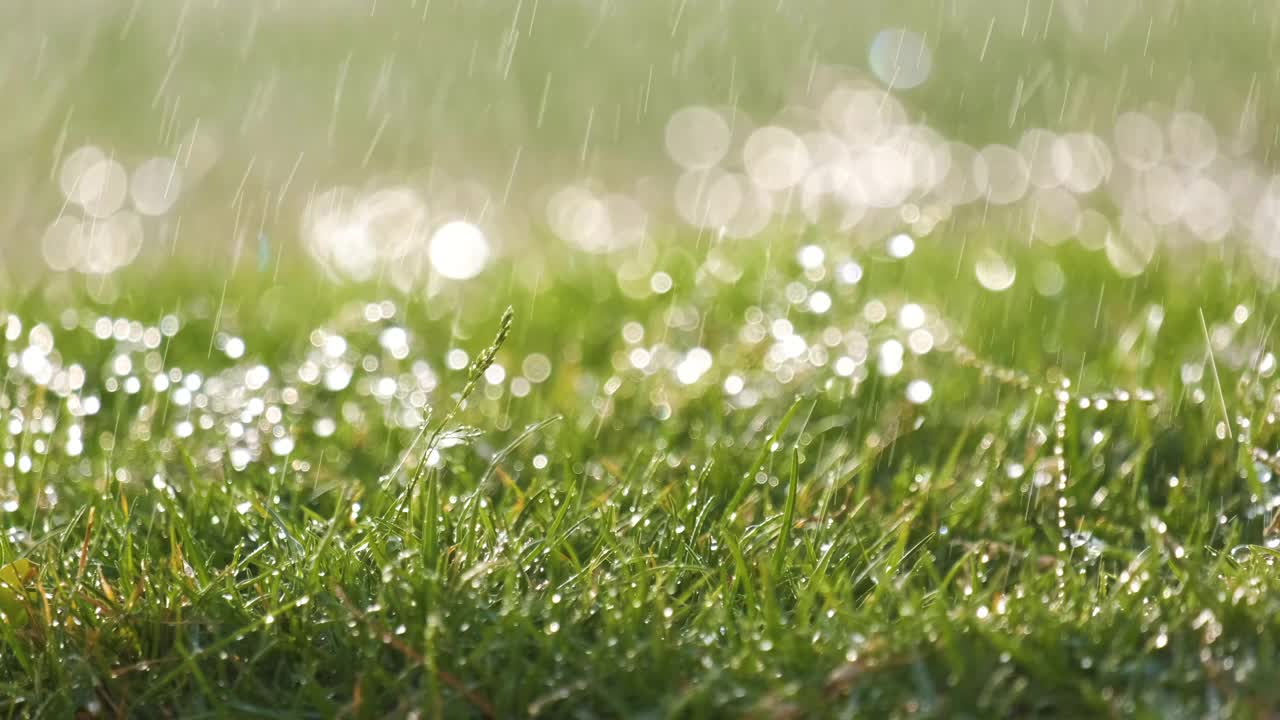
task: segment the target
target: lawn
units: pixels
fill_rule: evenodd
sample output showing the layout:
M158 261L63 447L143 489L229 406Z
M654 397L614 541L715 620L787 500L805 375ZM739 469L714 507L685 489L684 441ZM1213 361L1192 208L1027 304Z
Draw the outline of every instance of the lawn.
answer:
M1084 717L1265 717L1280 701L1274 525L1275 357L1267 353L1276 310L1268 289L1230 257L1207 257L1195 268L1160 262L1136 279L1120 278L1101 255L1071 244L1010 253L1013 286L993 293L974 276L979 249L950 247L945 233L919 240L906 258L891 242L865 242L781 231L766 242L733 245L690 236L683 248L660 253L639 285L602 258L571 254L533 276L502 260L475 283L448 284L429 298L370 284L322 284L311 271L245 272L222 284L176 268L158 279L124 272L107 303L68 280L8 300L4 327L3 544L0 706L8 716L465 717ZM1066 283L1032 282L1053 263Z
M0 718L1128 718L1280 718L1280 377L1277 372L1280 75L1274 72L1280 4L1205 2L644 0L143 2L52 0L0 5Z

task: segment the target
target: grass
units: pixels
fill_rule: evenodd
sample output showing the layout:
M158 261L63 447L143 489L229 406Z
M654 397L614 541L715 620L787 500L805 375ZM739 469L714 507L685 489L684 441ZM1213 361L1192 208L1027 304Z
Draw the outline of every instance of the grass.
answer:
M1142 10L1098 3L686 3L322 3L284 0L261 8L80 2L1 5L0 92L19 108L0 129L0 362L0 717L750 717L1031 717L1272 718L1280 707L1280 514L1275 275L1263 244L1268 204L1248 213L1268 179L1275 94L1275 11L1182 1ZM928 84L894 91L912 119L975 147L1014 142L1030 127L1111 135L1118 113L1200 110L1217 129L1218 156L1206 175L1231 195L1237 237L1203 246L1180 229L1141 276L1121 278L1104 255L1075 243L1028 246L1038 202L958 207L905 259L887 255L880 213L850 236L794 227L794 213L751 242L716 242L663 218L676 170L662 149L667 120L688 104L734 107L735 122L809 129L833 78L865 75L874 34L898 26L920 32L935 55ZM432 225L454 213L491 220L502 257L476 279L398 291L393 280L332 284L295 240L305 199L334 184L368 188L402 182L423 192ZM70 208L57 186L68 153L93 144L131 168L148 156L193 158L179 213L148 221L146 247L132 268L107 278L48 273L41 234ZM568 181L634 198L653 212L646 242L606 258L564 251L559 238L525 236L547 216L546 195ZM1011 288L991 293L974 276L987 247L1017 267ZM1136 211L1120 183L1085 203L1110 215ZM801 265L800 249L821 246L822 262Z
M225 285L177 270L158 279L123 275L108 306L69 280L7 302L23 326L5 341L3 453L3 560L34 563L16 592L0 587L0 713L5 716L418 717L1264 717L1280 703L1280 583L1269 538L1277 383L1266 360L1277 303L1236 257L1206 258L1197 271L1164 263L1135 279L1118 278L1100 255L1072 247L1012 252L1020 274L1008 292L988 293L972 277L973 252L945 246L942 232L905 260L829 241L822 275L796 264L797 238L756 245L689 245L656 261L674 280L669 293L623 293L607 260L573 256L539 279L509 264L432 296L401 296L384 288L320 286L306 271L237 275ZM60 394L16 368L38 322L53 330L55 364L84 368L84 389ZM879 345L906 334L894 319L906 301L922 305L937 346L885 377ZM674 364L693 346L712 349L713 366L693 384L631 367L630 351L645 348L656 365ZM94 337L99 316L157 326L171 313L182 325L158 345ZM779 362L768 355L779 318L790 325L817 352ZM335 391L303 380L307 362L356 365L350 386ZM1032 267L1049 260L1065 270L1066 288L1049 298L1033 290ZM789 284L830 293L832 310L817 315L786 299ZM378 338L391 325L408 329L409 351L394 352ZM850 257L865 271L857 285L838 282L835 268ZM923 405L906 401L908 382L925 379L933 394ZM837 356L868 356L848 378L833 371ZM430 409L420 429L400 414L422 399ZM402 385L393 397L373 393L384 374ZM243 358L221 352L229 336L244 339ZM466 351L467 366L449 370L449 351ZM90 395L101 399L96 415L76 415ZM153 378L177 368L173 385L160 391ZM513 393L519 374L546 379ZM231 448L260 448L243 464ZM743 381L738 395L724 389L730 374ZM292 443L269 448L275 428Z

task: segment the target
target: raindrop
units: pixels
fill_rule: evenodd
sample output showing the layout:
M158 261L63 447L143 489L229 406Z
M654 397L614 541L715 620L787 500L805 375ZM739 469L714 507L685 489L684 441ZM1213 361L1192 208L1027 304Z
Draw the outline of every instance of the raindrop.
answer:
M984 249L975 263L975 274L980 284L989 291L998 292L1009 289L1014 283L1016 276L1016 271L1013 265L997 252L991 249Z
M906 397L911 403L919 405L928 402L932 395L933 391L931 385L926 380L918 379L910 382L907 387L906 392Z
M915 251L915 245L914 241L908 234L897 234L890 238L887 244L887 251L892 257L900 259L908 257Z
M1150 224L1133 213L1123 216L1120 229L1107 235L1105 250L1107 258L1118 273L1126 277L1133 277L1141 274L1154 255L1156 244L1155 231Z
M665 132L666 147L671 159L686 169L714 167L727 154L730 143L730 127L720 114L710 108L699 106L690 106L675 112L668 121Z
M447 278L459 280L468 279L477 275L484 269L489 257L489 247L485 235L476 225L463 221L454 221L445 224L436 230L430 239L429 255L432 266L441 275Z
M791 187L802 179L810 167L810 158L807 148L798 136L785 128L770 126L757 129L748 139L743 149L744 165L750 178L757 186L770 191L780 191Z
M130 184L130 195L135 209L143 215L156 216L164 215L170 210L178 198L182 188L181 174L172 159L156 157L146 160L134 170Z
M932 67L932 54L922 34L906 29L885 29L876 34L870 46L869 63L872 71L881 82L894 89L911 89L923 84L929 77Z

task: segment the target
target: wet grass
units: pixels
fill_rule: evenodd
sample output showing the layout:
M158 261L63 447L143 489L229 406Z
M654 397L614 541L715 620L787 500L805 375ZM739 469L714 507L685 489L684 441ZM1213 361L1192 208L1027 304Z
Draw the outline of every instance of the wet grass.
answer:
M118 277L112 293L57 279L39 294L8 298L7 373L0 387L4 560L33 563L0 604L0 711L9 716L431 717L1261 717L1279 705L1280 577L1267 541L1276 490L1268 455L1275 447L1274 300L1260 283L1221 258L1120 279L1099 255L1071 247L1010 253L1018 278L1007 292L987 292L973 279L973 254L929 238L906 260L832 240L817 267L797 264L798 240L778 236L770 245L689 245L648 267L673 278L668 293L640 292L605 260L574 255L537 273L529 264L501 264L468 285L406 296L374 285L338 288L305 273L241 274L224 284L192 273ZM904 303L919 303L933 343L926 354L906 350L898 373L879 348L911 339L899 320ZM29 347L47 348L42 322L52 338L51 367L84 369L83 389L59 388L55 370L41 383ZM1065 287L1049 297L1035 291L1035 267L1051 260L1064 272ZM677 368L695 346L710 350L712 366L687 385ZM821 289L833 299L826 313L807 312L803 295ZM101 317L125 320L119 339L94 336ZM129 332L166 328L180 327L152 347ZM789 333L805 339L801 355L778 354ZM929 382L927 402L908 401L909 383ZM848 259L863 270L857 284L839 280ZM406 348L382 333L391 326L406 330ZM228 339L243 339L244 357L228 357Z

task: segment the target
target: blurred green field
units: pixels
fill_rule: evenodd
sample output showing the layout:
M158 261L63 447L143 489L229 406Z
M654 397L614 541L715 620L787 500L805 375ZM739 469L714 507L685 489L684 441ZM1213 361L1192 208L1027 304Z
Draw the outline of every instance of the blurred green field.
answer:
M292 244L307 198L330 186L404 183L482 195L485 212L503 219L498 241L506 252L521 252L544 219L546 196L562 183L593 182L645 199L646 184L675 181L662 147L663 128L676 110L694 104L733 108L757 124L782 119L832 72L869 78L869 54L876 32L900 27L921 35L934 57L927 83L895 93L912 117L975 149L993 143L1013 144L1030 128L1110 134L1118 115L1127 111L1202 112L1226 143L1237 135L1250 156L1269 168L1276 115L1273 62L1279 10L1264 2L1241 2L1225 11L1209 3L951 2L929 6L884 2L572 2L568 0L464 3L433 0L237 3L205 1L162 4L96 0L91 2L9 3L0 9L0 93L12 109L0 134L0 154L8 169L0 183L6 268L42 266L35 238L66 209L57 185L58 169L76 147L95 145L129 167L151 156L177 156L192 177L182 196L183 236L173 242L162 232L148 233L141 262L158 269L178 258L228 267L240 223L264 227L273 239ZM447 194L440 203L473 213L480 209ZM27 286L27 272L11 271L6 282Z

